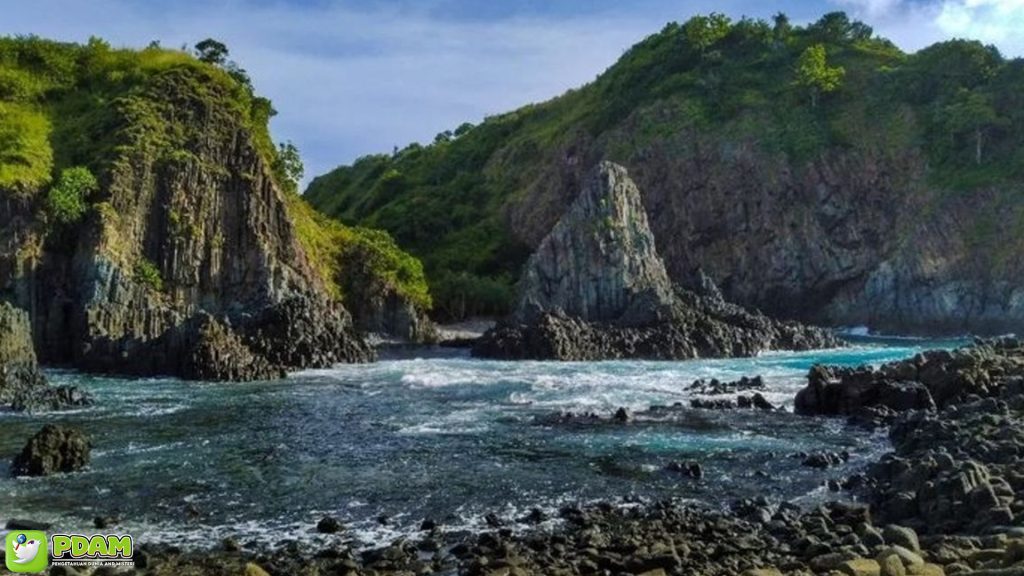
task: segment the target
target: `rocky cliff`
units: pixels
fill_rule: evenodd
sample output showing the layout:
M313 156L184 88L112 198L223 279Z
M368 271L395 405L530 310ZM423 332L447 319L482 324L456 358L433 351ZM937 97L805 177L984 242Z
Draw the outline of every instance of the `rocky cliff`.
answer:
M90 397L78 388L71 386L50 387L39 369L32 339L28 313L5 302L0 302L0 411L9 409L14 411L55 409L92 403Z
M747 356L771 349L807 349L839 345L835 338L826 331L771 319L723 301L714 284L707 281L695 292L672 286L658 253L638 189L622 166L602 161L587 177L576 200L541 242L537 252L529 259L520 284L516 313L483 336L473 353L485 357L584 360L621 358L675 359L704 357Z
M81 82L50 92L53 137L42 143L60 165L79 162L96 175L94 183L66 196L65 169L52 168L61 178L0 182L0 294L28 311L39 360L97 371L140 375L163 374L216 379L253 379L277 377L285 370L371 360L374 354L356 329L322 263L314 260L308 236L318 233L315 222L299 222L292 200L271 165L276 158L264 125L269 104L255 97L244 83L219 68L173 51L115 52L102 45L59 45L36 39L4 40L15 51L45 51L53 62L67 58ZM118 84L106 73L126 64L140 67ZM22 73L48 77L22 59L12 64ZM26 153L28 144L16 140L5 157ZM22 104L0 102L0 113ZM3 115L0 128L10 121Z
M697 16L684 23L671 23L629 49L620 60L592 82L549 101L488 118L482 124L440 134L431 146L412 145L391 155L368 156L314 180L307 193L316 206L347 221L381 225L425 262L437 301L456 314L497 308L503 296L510 311L516 301L511 284L580 191L587 169L605 158L625 166L644 192L643 201L670 280L684 286L694 286L700 269L715 282L728 300L777 316L834 325L864 325L890 332L935 333L1024 331L1024 241L1021 158L1024 147L1024 113L1018 96L1024 88L1021 59L1006 59L989 46L962 40L939 43L909 55L839 12L805 26L793 26L783 17L770 22ZM836 90L812 99L797 73L799 60L813 49L824 49L826 67L843 70ZM960 125L969 101L984 118L977 132Z

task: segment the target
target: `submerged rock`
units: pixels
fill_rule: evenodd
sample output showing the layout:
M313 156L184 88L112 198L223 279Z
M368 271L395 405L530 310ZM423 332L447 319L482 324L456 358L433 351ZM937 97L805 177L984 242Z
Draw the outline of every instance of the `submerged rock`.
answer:
M476 356L516 359L594 360L620 358L671 359L706 357L750 356L769 349L806 349L840 345L837 339L827 331L774 320L723 301L717 291L705 288L702 295L672 285L657 254L638 189L621 166L604 161L593 172L579 196L527 263L520 286L520 300L514 315L485 334L472 350Z
M89 438L79 429L58 425L48 424L30 439L21 452L12 462L11 471L13 476L43 476L61 472L74 472L88 465L90 459L91 445Z

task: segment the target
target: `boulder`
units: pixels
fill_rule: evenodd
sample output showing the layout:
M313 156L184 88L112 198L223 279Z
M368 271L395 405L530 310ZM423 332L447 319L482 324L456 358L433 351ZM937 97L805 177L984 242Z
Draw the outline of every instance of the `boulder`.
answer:
M91 444L87 435L75 428L52 424L48 424L29 440L19 455L14 458L11 466L12 476L42 476L58 473L67 473L79 470L87 465L90 459Z

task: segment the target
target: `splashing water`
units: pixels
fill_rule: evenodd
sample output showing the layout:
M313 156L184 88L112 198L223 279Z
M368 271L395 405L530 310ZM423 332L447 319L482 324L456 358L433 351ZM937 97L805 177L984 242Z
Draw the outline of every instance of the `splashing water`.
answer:
M682 497L723 504L740 497L814 498L826 478L845 476L886 450L885 437L846 427L841 421L746 411L687 411L672 421L640 420L629 425L555 426L539 424L537 418L558 411L610 413L622 406L638 412L654 405L688 404L693 395L686 389L695 378L730 380L761 374L767 383L766 399L790 407L812 364L875 364L910 356L926 348L952 346L951 342L901 341L893 346L860 345L847 349L797 353L773 353L750 359L649 362L626 361L573 363L480 361L467 358L392 360L299 373L283 381L243 384L204 384L165 379L123 380L51 371L51 381L85 386L97 397L96 406L77 411L36 415L0 414L0 523L18 516L53 522L57 528L90 532L93 516L120 515L119 529L145 541L165 541L184 546L211 546L230 534L245 542L267 542L281 537L317 539L312 528L319 517L330 513L348 524L350 535L365 545L414 531L425 517L451 527L474 528L488 511L513 519L531 508L634 495L651 498ZM93 436L92 465L82 473L30 479L9 480L9 460L44 422L63 422L81 427ZM793 453L848 450L855 456L846 465L823 472L805 468ZM700 481L664 471L665 463L684 460L701 461L706 475ZM375 520L383 514L392 518L386 527Z

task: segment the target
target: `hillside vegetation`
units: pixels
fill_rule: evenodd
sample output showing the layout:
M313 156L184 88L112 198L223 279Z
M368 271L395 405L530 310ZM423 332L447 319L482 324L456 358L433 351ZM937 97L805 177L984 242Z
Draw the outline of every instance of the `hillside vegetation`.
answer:
M104 201L118 164L140 158L156 159L157 166L192 161L193 139L213 136L185 128L189 124L176 117L182 106L211 130L242 123L285 198L300 241L329 292L344 298L355 271L374 280L378 288L397 291L425 310L430 306L421 264L400 250L385 232L331 223L311 210L299 196L295 185L302 174L301 160L292 144L274 145L267 124L275 112L270 101L255 94L246 72L227 58L227 48L212 39L199 43L194 51L164 49L155 43L143 50L117 49L94 37L85 45L56 42L33 37L0 37L0 195L37 205L38 228L50 250L69 251L74 246L62 246L75 236L64 232L94 212L104 219L117 219L117 213ZM144 259L130 264L139 279L159 291L163 284L159 268ZM171 213L172 233L188 234L190 223ZM214 173L224 167L205 166Z
M972 190L1018 181L1024 174L1024 61L1004 58L993 46L953 39L908 55L843 13L830 13L806 27L792 26L783 14L770 21L743 19L738 21L716 14L670 24L628 50L619 61L591 83L545 103L528 106L438 135L433 144L413 144L392 154L370 155L313 180L305 196L316 208L344 222L389 230L401 246L423 260L436 306L447 317L507 311L517 275L538 234L519 230L532 219L522 200L552 177L552 166L569 166L592 142L599 142L602 157L631 166L641 165L655 142L670 150L679 135L712 135L720 142L746 144L796 170L828 154L856 151L880 156L914 155L927 167L926 184L948 195L970 194ZM562 207L566 198L551 201Z

